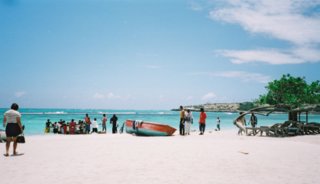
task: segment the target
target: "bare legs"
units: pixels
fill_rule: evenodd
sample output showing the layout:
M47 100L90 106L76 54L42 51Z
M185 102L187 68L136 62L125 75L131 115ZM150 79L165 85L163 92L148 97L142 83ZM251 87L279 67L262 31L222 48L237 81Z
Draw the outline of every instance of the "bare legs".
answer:
M18 153L16 152L17 146L17 138L15 137L10 137L8 138L7 136L6 143L6 154L3 155L8 156L9 156L9 150L11 142L11 141L15 142L13 144L13 155L15 155Z
M18 142L17 144L17 138L15 138L17 137L13 138L13 143L14 141L13 148L13 154L16 155L17 153L16 148L17 150L17 146Z

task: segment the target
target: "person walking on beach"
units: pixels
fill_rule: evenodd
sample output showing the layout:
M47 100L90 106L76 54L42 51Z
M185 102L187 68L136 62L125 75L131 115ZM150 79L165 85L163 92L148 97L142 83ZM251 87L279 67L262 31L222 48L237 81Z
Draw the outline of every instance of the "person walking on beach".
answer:
M85 124L85 133L88 134L90 133L90 125L91 123L90 118L88 114L87 113L84 120Z
M235 123L235 125L239 128L238 133L238 135L242 135L243 132L245 132L246 121L244 116L243 114L242 116L243 112L238 113L240 114L240 117L236 119L234 123Z
M193 119L192 114L189 108L185 113L185 135L190 135L190 130L192 122L193 124Z
M204 108L201 108L200 111L199 124L200 134L198 135L203 135L205 131L206 121L207 116L205 112L204 113Z
M181 107L180 105L180 116L179 131L180 135L184 135L185 133L185 124L184 126L185 120L185 112L182 105Z
M118 119L116 115L114 114L110 120L110 124L112 124L112 132L113 134L117 133L117 121Z
M5 127L6 137L6 152L4 155L5 157L9 156L9 150L11 141L13 141L13 155L17 155L18 154L16 150L17 150L17 144L18 146L17 140L17 136L22 133L23 130L21 120L21 115L18 111L19 107L18 104L14 103L11 105L11 109L7 111L4 113L3 126Z
M102 123L102 132L107 132L107 128L106 130L107 124L107 119L106 114L103 114Z
M215 130L220 131L220 122L221 122L219 117L218 116L216 121L217 125L217 129Z

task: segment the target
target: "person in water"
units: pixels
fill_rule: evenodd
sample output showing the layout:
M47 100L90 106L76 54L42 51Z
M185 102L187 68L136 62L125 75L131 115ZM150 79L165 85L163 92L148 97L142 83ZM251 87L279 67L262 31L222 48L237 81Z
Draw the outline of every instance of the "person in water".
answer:
M11 109L7 111L4 113L3 126L5 127L6 137L6 152L4 155L5 157L9 156L9 150L11 141L13 141L13 155L17 155L18 154L16 150L17 150L17 144L18 146L17 139L18 135L22 133L23 130L21 120L21 115L18 111L19 107L18 104L14 103L11 105Z
M117 123L118 119L116 115L114 114L110 120L110 124L112 124L112 132L113 134L117 133Z

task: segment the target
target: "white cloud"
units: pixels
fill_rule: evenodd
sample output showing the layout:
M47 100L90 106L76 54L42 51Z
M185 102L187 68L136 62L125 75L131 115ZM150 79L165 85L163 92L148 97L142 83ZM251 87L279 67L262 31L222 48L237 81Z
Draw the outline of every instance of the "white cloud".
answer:
M216 98L218 96L214 93L212 92L208 92L210 93L205 94L201 99L205 101L208 101Z
M316 62L319 62L320 60L320 50L314 49L315 48L311 48L299 47L301 48L294 49L293 48L292 53L296 55L296 56L304 59L305 60Z
M14 94L16 98L20 98L26 95L26 92L22 91L18 92L14 92L16 93Z
M110 92L109 93L103 94L99 93L95 93L93 96L94 99L119 99L122 97L119 95L115 95L114 93Z
M234 78L238 79L244 82L249 82L251 81L261 83L267 83L271 81L273 79L269 76L258 73L251 73L243 71L221 71L219 72L207 72L193 73L193 75L202 75L215 77Z
M213 10L209 14L212 19L241 25L246 31L253 33L261 33L277 39L286 41L292 44L293 47L285 50L273 49L248 50L236 51L223 51L222 54L227 57L230 57L233 63L241 64L251 62L263 62L271 64L296 64L308 62L320 62L320 52L319 48L320 42L320 13L310 12L310 9L320 5L320 0L311 0L307 1L303 0L236 0L228 0L224 1L218 0L220 6L218 6Z
M94 99L105 99L105 95L99 93L95 93L93 96Z
M230 58L231 62L235 64L251 63L255 62L259 62L271 64L275 65L284 64L299 64L307 62L315 62L320 61L320 52L316 50L312 49L304 48L301 48L297 49L287 51L272 49L266 50L268 49L252 50L227 50L219 51L217 52L224 56Z
M320 1L290 0L238 0L227 0L225 6L216 9L210 12L210 17L217 20L222 20L227 22L240 24L245 29L250 32L257 33L264 33L279 39L284 40L300 45L315 43L320 43L320 18L319 14L311 15L303 15L304 11L309 8L320 5Z
M306 61L301 57L300 57L293 53L289 52L285 52L273 49L274 50L269 50L263 49L265 50L229 50L219 51L217 52L224 56L230 58L231 62L235 64L251 63L255 62L259 62L271 64L275 65L284 64L298 64L303 63Z
M213 73L214 76L217 76L229 78L236 78L240 79L245 82L253 81L261 83L269 83L267 82L271 81L271 77L269 76L264 75L259 73L250 73L242 71L223 71L225 72L221 72Z
M107 92L106 98L109 99L117 99L122 97L119 95L115 95L114 93L110 92L108 94Z

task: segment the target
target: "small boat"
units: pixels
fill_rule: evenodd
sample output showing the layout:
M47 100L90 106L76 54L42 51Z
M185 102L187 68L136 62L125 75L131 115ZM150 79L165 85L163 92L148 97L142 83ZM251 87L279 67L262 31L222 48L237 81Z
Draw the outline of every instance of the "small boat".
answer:
M171 136L176 130L176 129L168 125L161 124L157 123L141 121L137 120L126 120L125 124L126 132L130 134L134 134L142 136Z

